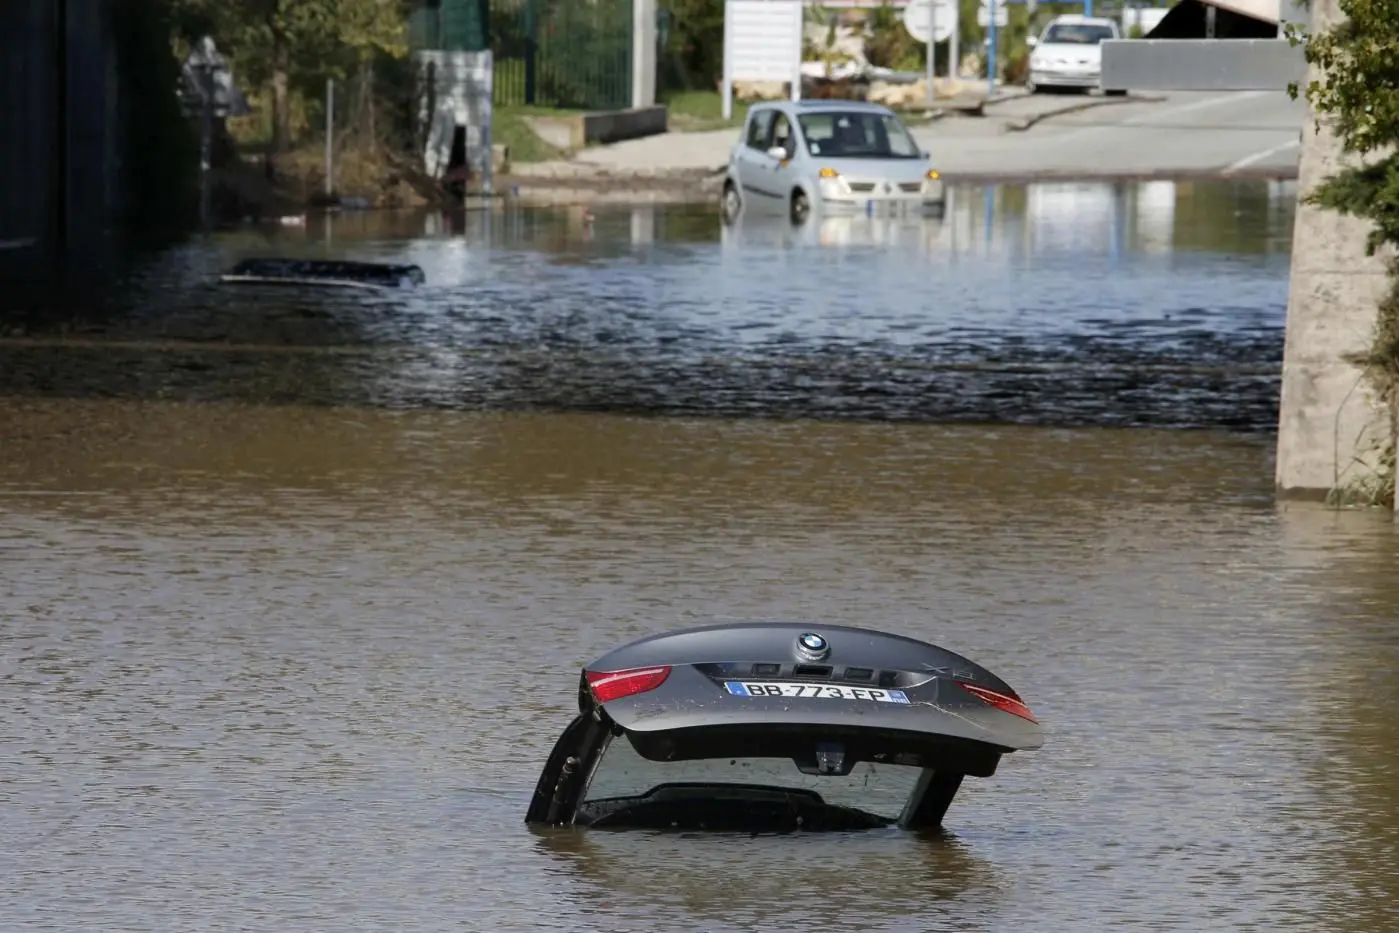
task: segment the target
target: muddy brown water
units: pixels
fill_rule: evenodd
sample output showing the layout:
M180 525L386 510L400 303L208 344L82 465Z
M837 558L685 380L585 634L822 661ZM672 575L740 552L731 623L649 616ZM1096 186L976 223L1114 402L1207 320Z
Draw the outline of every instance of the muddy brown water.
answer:
M956 417L838 418L791 400L776 419L733 416L766 398L731 381L699 397L724 412L579 410L479 402L466 325L343 304L345 318L319 307L315 333L269 334L276 298L240 306L200 292L193 247L177 263L190 282L152 290L141 308L68 322L20 321L0 349L7 372L0 436L0 927L30 930L1119 930L1393 930L1399 922L1399 694L1395 531L1385 518L1274 504L1267 430L1201 419L1189 430L1118 426L1085 403L1078 424L957 423ZM976 657L1019 688L1049 728L1044 749L1008 757L995 777L967 782L939 839L881 831L834 836L756 837L528 830L520 820L539 768L573 707L578 666L620 641L703 621L771 618L868 624L926 638ZM663 232L698 220L598 214L589 240L559 217L533 217L537 234L348 240L353 248L437 256L436 279L489 269L488 290L554 281L587 321L636 298L621 270L647 267L673 291L671 331L695 336L724 377L743 352L735 306L713 304L714 266L736 261L788 272L755 285L749 319L809 275L868 298L875 314L917 300L880 290L897 271L875 248L790 241L790 230L751 229L768 251L734 261L716 226L678 245ZM1273 253L1176 248L1158 259L1128 238L1120 252L1075 227L1049 247L966 256L965 263L1091 268L1171 266L1206 318L1254 323L1215 328L1219 361L1254 361L1280 319ZM1015 314L988 298L979 354L1016 331L1042 350L1081 326L1072 312ZM791 342L877 374L870 357L840 344L829 313L803 325L794 311ZM493 326L567 359L588 353L529 318ZM1106 304L1104 278L1087 276L1077 298L1051 273L1037 288L1067 308ZM952 246L885 248L957 280ZM241 324L248 350L186 346ZM1184 411L1144 375L1141 411ZM372 359L336 382L306 359ZM1167 300L1149 288L1119 318L1145 321ZM654 240L640 250L620 232L649 224ZM625 342L611 366L622 374L642 353ZM745 351L770 363L777 355L764 335ZM1169 369L1159 343L1134 350ZM935 310L903 315L928 333ZM605 284L585 300L583 271Z

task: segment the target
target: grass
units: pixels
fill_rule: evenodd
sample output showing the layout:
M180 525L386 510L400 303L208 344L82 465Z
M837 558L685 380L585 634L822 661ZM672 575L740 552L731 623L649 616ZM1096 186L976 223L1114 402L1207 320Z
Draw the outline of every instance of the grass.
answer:
M527 163L565 159L569 153L551 145L539 137L530 126L527 118L570 116L584 111L520 105L496 106L493 112L493 131L494 143L508 145L511 162ZM688 132L741 127L746 118L749 104L735 100L730 120L723 119L721 95L717 92L691 91L667 93L662 101L669 109L670 128L675 131Z
M511 162L527 163L549 161L566 158L569 153L547 143L534 132L527 119L531 117L555 117L576 115L582 111L522 105L494 106L492 114L492 135L494 144L507 146Z
M734 100L731 119L725 121L722 116L722 97L719 92L690 91L669 93L661 102L668 106L670 126L673 131L692 132L741 127L746 119L749 106L747 102ZM910 126L929 121L927 105L920 103L906 108L893 107Z
M725 120L722 115L722 95L716 91L682 91L667 93L660 102L668 106L670 126L674 131L689 132L739 127L746 120L748 103L734 100L731 119Z

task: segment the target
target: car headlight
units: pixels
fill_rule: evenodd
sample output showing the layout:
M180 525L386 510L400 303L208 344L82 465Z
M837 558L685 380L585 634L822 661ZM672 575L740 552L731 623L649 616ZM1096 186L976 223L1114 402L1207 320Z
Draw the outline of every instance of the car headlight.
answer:
M818 171L819 183L823 196L834 196L846 194L849 190L848 185L838 172L833 169L823 167Z
M939 171L935 169L929 169L925 177L929 180L939 180L941 176Z

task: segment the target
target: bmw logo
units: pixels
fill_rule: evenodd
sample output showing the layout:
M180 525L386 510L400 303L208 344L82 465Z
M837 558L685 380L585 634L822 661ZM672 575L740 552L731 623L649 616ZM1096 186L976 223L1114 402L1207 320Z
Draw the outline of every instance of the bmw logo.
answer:
M828 641L821 635L814 633L804 633L798 637L798 647L802 653L815 658L823 657L829 649Z

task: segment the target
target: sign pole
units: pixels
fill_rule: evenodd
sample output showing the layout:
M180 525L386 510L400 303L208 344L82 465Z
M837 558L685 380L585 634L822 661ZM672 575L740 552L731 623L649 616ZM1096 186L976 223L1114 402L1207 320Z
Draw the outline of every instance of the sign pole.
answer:
M480 134L484 157L482 177L482 191L485 198L490 200L494 194L493 92L494 84L494 64L493 51L488 50L482 53L485 60L484 75L487 86L481 98L482 117Z
M199 79L201 96L200 147L200 215L201 227L207 232L212 221L210 176L212 156L213 112L214 101L213 68L210 64L202 63L195 68Z
M949 38L949 51L948 78L955 82L960 76L960 5L953 5L953 10L958 14L953 17L953 23Z
M732 117L732 79L731 75L732 63L732 49L731 23L732 15L731 4L726 0L724 7L724 25L722 79L722 117L727 123Z
M997 28L997 5L996 0L988 0L988 56L987 60L988 98L993 97L995 93L996 83L998 41Z
M795 21L795 33L798 38L796 44L794 59L792 63L793 73L790 97L793 102L802 99L802 87L803 83L802 64L803 55L801 38L804 31L805 3L800 0L794 0L791 4Z
M328 78L326 83L325 126L326 137L324 158L325 164L325 193L328 198L332 196L334 191L334 149L333 145L334 133L334 91L335 83L333 78Z
M930 3L928 8L929 26L928 39L926 44L927 54L926 72L927 92L927 102L930 107L934 104L935 98L934 84L936 75L935 64L936 14L936 3Z

